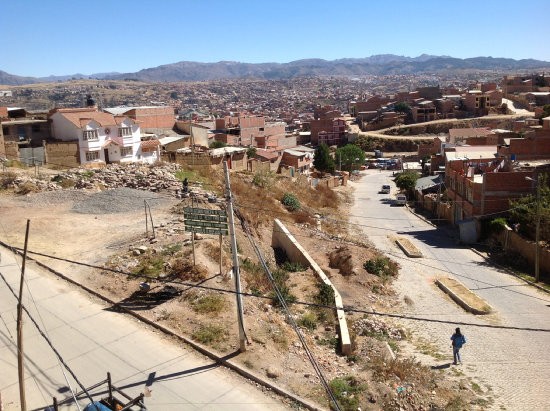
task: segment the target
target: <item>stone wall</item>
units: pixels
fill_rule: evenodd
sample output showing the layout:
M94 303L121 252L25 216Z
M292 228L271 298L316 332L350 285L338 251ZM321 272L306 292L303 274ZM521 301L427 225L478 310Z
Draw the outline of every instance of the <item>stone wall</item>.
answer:
M72 141L68 142L44 143L45 160L46 164L56 165L70 167L76 167L80 166L79 146L78 141Z

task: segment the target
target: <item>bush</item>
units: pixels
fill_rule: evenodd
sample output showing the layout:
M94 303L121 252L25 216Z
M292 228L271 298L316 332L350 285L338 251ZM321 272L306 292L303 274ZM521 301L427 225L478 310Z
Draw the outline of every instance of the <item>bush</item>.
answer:
M371 274L375 275L385 280L390 277L397 273L397 264L385 257L376 257L376 258L368 260L363 265L366 271Z
M17 188L16 187L15 193L21 195L25 195L31 193L35 193L40 191L38 187L34 184L30 182L26 182Z
M3 172L1 173L0 174L0 189L5 189L12 185L15 181L17 177L17 174L13 172Z
M419 178L419 174L416 172L405 172L403 173L402 173L396 177L395 182L398 188L405 191L409 191L413 190L416 184L417 179Z
M306 328L311 331L315 330L317 327L317 321L316 317L313 313L309 312L303 315L299 320L298 318L297 324Z
M202 325L198 330L193 333L192 337L199 342L205 344L209 344L218 343L225 340L226 334L225 330L222 327L214 325Z
M305 268L298 262L294 262L286 261L282 266L283 270L287 271L288 272L300 272L305 270Z
M213 295L208 295L197 300L193 303L193 309L198 313L205 314L216 314L221 312L225 307L225 301L223 297L219 295L211 294Z
M282 200L281 199L282 204L290 208L291 211L295 211L300 209L301 207L299 201L295 195L289 193L285 193Z
M356 378L352 376L345 376L333 379L329 384L330 388L341 408L346 411L354 411L358 409L361 401L361 393L368 388L366 384L360 384ZM331 403L331 408L334 406Z
M316 302L322 305L333 306L335 302L334 301L335 295L333 287L323 282L315 284L318 289L318 294L314 297Z
M269 188L273 185L275 174L273 171L267 170L258 170L254 175L253 180L253 184L259 187L265 188Z
M212 149L225 147L226 146L226 142L216 140L212 142L209 147Z

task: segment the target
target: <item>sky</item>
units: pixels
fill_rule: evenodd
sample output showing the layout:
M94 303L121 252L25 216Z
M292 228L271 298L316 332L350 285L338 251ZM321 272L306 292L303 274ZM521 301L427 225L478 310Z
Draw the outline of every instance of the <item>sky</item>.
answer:
M486 56L520 59L529 58L550 61L550 23L550 0L479 0L475 1L427 0L359 0L352 2L316 0L194 1L178 0L134 1L120 0L69 1L20 0L3 2L1 13L0 38L3 44L0 56L0 70L16 75L41 77L50 75L89 74L105 72L133 72L146 68L183 61L211 62L232 61L253 63L270 62L287 62L308 58L336 59L341 58L359 58L379 54L393 54L415 57L424 53L462 58Z

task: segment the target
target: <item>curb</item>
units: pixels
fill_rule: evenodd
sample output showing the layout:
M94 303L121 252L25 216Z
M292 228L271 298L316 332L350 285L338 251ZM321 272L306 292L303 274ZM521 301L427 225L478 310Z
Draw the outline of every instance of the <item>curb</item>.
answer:
M475 253L486 261L490 263L494 266L498 268L528 284L546 293L550 294L550 290L547 289L533 282L523 278L517 274L510 270L498 264L487 257L473 247L468 247L471 251ZM407 204L406 206L412 214L416 216L425 222L433 226L433 227L437 227L437 226L418 213L415 213Z
M444 284L440 280L436 280L435 282L437 286L447 294L460 306L467 311L477 315L486 315L492 312L492 308L487 304L490 308L490 311L485 311L479 310L471 306Z
M118 303L90 288L66 276L60 272L33 258L27 255L27 259L34 262L39 266L47 270L53 274L93 295L115 307L120 311L130 315L139 320L160 331L185 343L195 350L227 368L236 372L242 376L271 390L276 393L299 403L307 409L314 411L322 411L324 409L301 398L281 387L270 382L230 361L233 356L238 355L238 352L223 357L205 347L186 337L182 336L163 326L137 313L122 306ZM21 256L21 252L0 241L0 245Z
M417 249L417 252L411 252L401 243L399 239L396 239L395 241L398 246L400 247L407 257L412 258L422 258L423 256L421 252Z
M507 268L500 265L496 263L486 256L474 248L473 247L469 247L470 250L476 254L481 257L486 261L490 263L496 267L515 277L532 286L536 288L549 294L550 294L550 290L547 289L539 285L520 276Z

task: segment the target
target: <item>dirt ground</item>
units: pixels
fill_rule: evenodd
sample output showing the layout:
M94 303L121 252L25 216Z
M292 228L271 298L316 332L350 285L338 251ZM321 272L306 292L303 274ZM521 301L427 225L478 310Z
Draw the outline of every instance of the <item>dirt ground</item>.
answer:
M165 195L152 210L156 231L155 239L146 238L144 211L119 212L110 214L84 214L73 212L74 200L60 198L56 204L45 205L39 198L42 193L16 196L9 190L0 190L0 239L7 244L23 247L26 220L30 219L29 250L78 262L97 265L98 269L30 254L35 258L132 309L223 354L234 352L238 345L235 296L230 291L234 290L230 272L232 264L228 237L223 237L222 251L223 267L219 270L219 241L216 236L200 235L195 242L195 268L193 262L191 234L184 231L182 205L191 205L191 199L181 200ZM353 240L353 236L326 234L323 220L319 231L309 223L291 224L285 216L266 214L266 220L279 217L329 277L342 296L345 304L361 312L346 313L353 342L354 354L348 358L338 352L338 333L332 310L303 304L290 304L291 312L327 380L346 409L401 409L424 410L466 405L476 396L462 387L459 379L446 379L411 357L411 344L406 342L407 332L394 323L369 317L371 311L399 310L391 286L391 274L386 278L368 273L363 266L364 261L380 257L375 249ZM238 224L237 240L241 266L245 329L251 346L236 358L245 367L324 407L329 407L328 400L299 340L282 311L270 297L270 287L251 244ZM270 269L298 302L321 303L317 279L312 270L299 267L284 267L271 246L272 223L255 227L252 233ZM349 188L341 187L336 190L343 202L340 213L344 220ZM111 269L172 281L167 283L113 273ZM220 205L201 201L200 207L216 208ZM151 289L146 294L139 289L144 280Z

